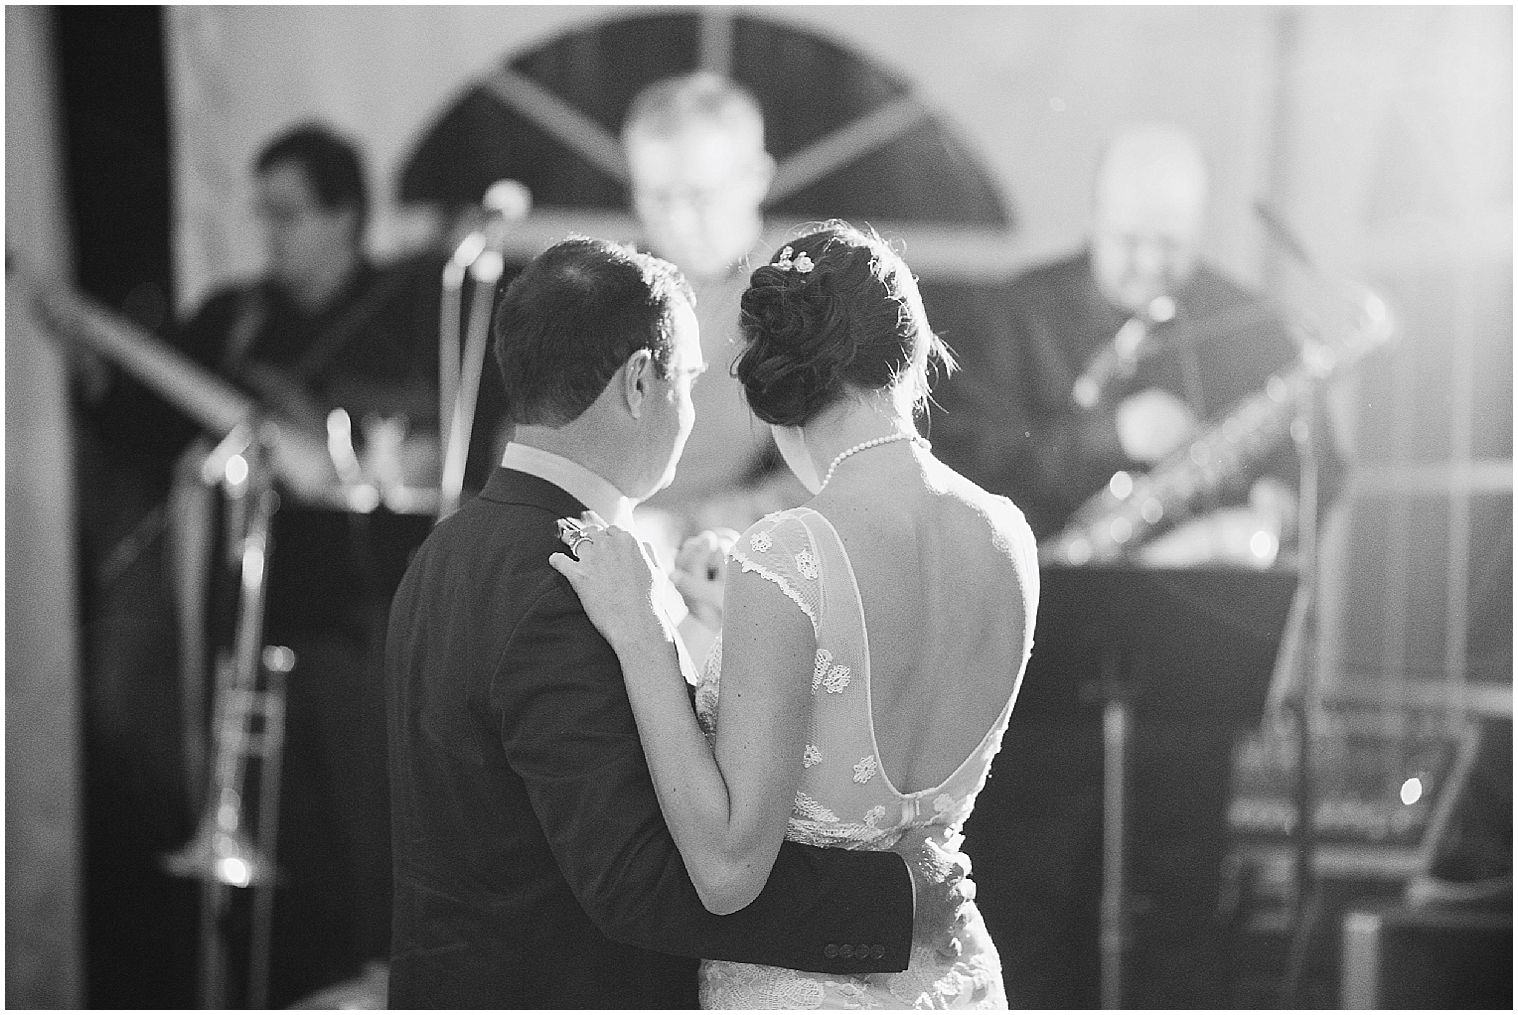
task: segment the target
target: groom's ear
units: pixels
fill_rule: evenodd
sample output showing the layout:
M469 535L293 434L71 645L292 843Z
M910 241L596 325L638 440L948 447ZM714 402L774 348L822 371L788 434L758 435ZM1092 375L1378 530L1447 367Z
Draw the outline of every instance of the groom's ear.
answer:
M627 360L622 371L623 394L630 413L634 418L640 418L644 403L652 394L651 384L655 377L654 365L651 349L638 349Z

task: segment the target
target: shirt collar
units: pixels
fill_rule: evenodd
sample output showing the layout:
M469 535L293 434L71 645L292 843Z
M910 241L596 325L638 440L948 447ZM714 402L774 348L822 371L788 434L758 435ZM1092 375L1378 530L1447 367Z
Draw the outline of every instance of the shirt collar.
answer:
M626 497L609 481L578 463L557 454L516 442L508 442L501 463L502 467L533 475L563 489L610 524L634 531L634 501Z

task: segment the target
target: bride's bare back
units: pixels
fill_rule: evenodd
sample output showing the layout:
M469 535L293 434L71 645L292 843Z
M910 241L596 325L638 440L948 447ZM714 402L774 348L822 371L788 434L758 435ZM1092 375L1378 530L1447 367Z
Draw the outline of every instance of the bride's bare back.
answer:
M1028 608L1037 596L1036 550L1019 514L1002 498L994 497L925 454L899 446L868 452L877 459L838 477L811 505L831 521L847 552L859 588L869 645L873 720L884 770L898 790L909 793L940 784L980 743L1015 689L1029 641Z

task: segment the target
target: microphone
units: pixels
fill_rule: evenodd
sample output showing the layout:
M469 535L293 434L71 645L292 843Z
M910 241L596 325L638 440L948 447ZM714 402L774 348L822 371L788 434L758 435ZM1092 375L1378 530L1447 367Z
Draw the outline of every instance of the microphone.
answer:
M495 182L487 189L481 201L482 221L463 237L445 264L442 273L442 296L440 312L442 390L445 395L457 380L458 364L457 340L463 327L462 291L466 277L472 277L488 291L500 277L504 268L502 250L510 228L528 215L532 204L531 194L526 186L515 180L503 179Z
M483 224L468 233L457 246L445 269L446 282L461 283L465 272L473 268L488 251L495 251L498 257L509 228L524 219L529 214L532 204L531 192L519 180L501 179L492 184L486 191L480 203L485 212Z
M1166 295L1153 298L1142 312L1130 317L1122 326L1107 345L1093 358L1072 387L1072 398L1082 409L1091 409L1099 403L1108 387L1115 382L1130 377L1136 368L1154 325L1166 323L1175 318L1176 308L1174 300Z
M482 204L486 211L486 218L482 231L482 249L469 266L471 276L478 282L492 284L500 278L504 267L503 248L510 228L525 218L531 210L532 199L528 187L515 180L503 179L492 184L483 197Z

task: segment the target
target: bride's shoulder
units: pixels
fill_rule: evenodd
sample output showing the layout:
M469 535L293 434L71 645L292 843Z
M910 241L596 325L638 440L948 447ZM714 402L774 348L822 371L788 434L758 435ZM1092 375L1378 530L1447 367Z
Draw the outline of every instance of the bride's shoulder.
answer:
M730 560L746 574L751 572L776 585L809 617L815 633L818 627L821 609L821 575L820 560L812 535L795 508L766 515L744 531L728 552Z
M790 508L768 513L751 524L739 537L734 549L748 549L760 553L769 552L778 541L788 546L810 541L810 515L816 514L806 508Z
M946 503L955 504L949 515L964 525L960 531L967 537L978 543L988 535L996 548L1014 558L1020 565L1027 566L1036 562L1036 542L1031 528L1022 510L1008 497L990 492L957 474L953 474L954 482L946 485L949 495Z
M993 535L993 540L1000 546L1010 547L1020 558L1036 553L1036 546L1031 527L1021 509L1007 496L986 494L985 513Z
M1036 604L1039 594L1040 579L1036 538L1022 511L1006 496L994 496L995 509L990 515L992 545L1011 560L1026 597Z
M994 507L992 516L1002 527L1024 531L1031 537L1031 528L1024 513L1018 505L1008 497L1001 495L988 495L989 501Z

